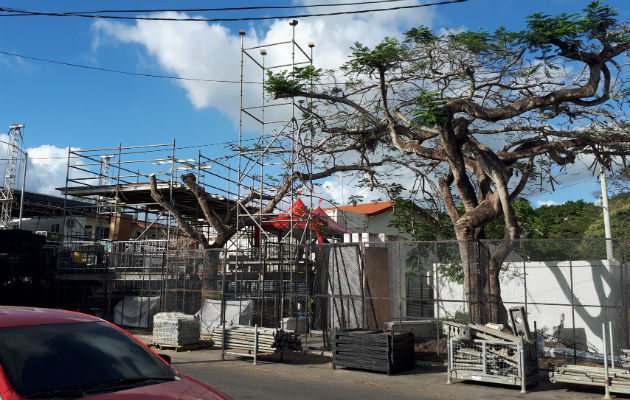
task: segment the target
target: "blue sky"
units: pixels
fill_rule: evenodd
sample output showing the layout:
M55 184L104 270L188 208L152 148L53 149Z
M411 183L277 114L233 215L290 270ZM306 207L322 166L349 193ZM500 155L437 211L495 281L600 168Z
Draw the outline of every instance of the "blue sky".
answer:
M184 87L180 82L91 71L0 55L0 132L6 132L11 123L26 123L24 143L29 152L40 157L40 161L34 160L34 178L28 180L30 189L48 191L64 182L65 160L60 160L70 146L84 149L171 142L175 137L179 146L190 146L228 141L237 139L238 85L203 83L190 83ZM127 71L217 79L238 80L238 29L247 29L250 44L290 34L286 21L208 23L202 22L178 22L167 26L151 21L141 27L134 22L97 22L89 19L40 17L5 17L0 19L0 51ZM471 0L464 3L369 16L315 18L301 20L297 30L303 39L316 41L315 59L328 65L342 62L348 44L356 40L375 45L384 35L394 36L422 23L437 30L461 27L494 29L501 25L511 29L522 29L527 15L540 11L551 14L579 11L589 2L580 0L507 1ZM235 6L233 1L134 1L132 6L126 1L72 1L14 0L1 2L2 7L57 11L138 8L182 8ZM561 202L579 198L593 200L591 193L599 189L599 184L579 167L558 178L560 190L553 194L544 193L531 198L533 203L549 201ZM628 0L608 2L619 10L621 20L630 20L630 8ZM287 4L291 2L258 0L237 3L241 5ZM248 15L286 15L292 11L249 12ZM218 155L220 145L206 152ZM244 12L235 12L224 16L240 15Z

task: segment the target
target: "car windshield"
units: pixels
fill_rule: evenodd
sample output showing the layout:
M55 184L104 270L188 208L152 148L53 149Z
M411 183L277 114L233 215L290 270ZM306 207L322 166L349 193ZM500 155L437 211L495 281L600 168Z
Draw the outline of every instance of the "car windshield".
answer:
M134 339L104 321L86 322L12 327L0 329L0 362L11 384L18 394L26 398L77 398L100 392L126 389L134 386L151 384L176 379L175 372L147 349L139 344Z

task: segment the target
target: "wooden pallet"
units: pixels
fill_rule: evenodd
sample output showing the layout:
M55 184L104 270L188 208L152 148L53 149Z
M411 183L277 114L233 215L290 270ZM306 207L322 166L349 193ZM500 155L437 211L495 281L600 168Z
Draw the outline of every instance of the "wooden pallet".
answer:
M333 358L333 368L340 366L359 369L382 372L389 374L409 369L414 368L414 337L412 333L355 330L353 331L336 331L334 335Z

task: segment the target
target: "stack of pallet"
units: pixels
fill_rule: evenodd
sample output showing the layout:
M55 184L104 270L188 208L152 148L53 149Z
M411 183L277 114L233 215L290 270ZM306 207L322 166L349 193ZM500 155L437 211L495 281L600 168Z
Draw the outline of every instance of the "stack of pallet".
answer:
M623 349L621 350L622 354L620 358L621 360L621 367L626 368L624 369L630 370L630 349Z
M200 337L200 327L199 320L193 316L180 313L157 313L153 319L153 341L155 345L159 347L178 348L192 344L197 343Z
M225 328L225 349L235 349L251 351L255 351L255 343L256 329L258 332L258 337L257 341L258 345L257 352L261 353L274 352L275 350L273 346L276 334L276 329L270 328L257 328L249 326L239 325L233 325ZM222 327L218 326L213 330L212 338L216 347L222 347L223 333Z
M354 330L350 331L336 331L334 336L333 359L333 367L339 366L391 373L406 370L414 367L414 335L409 332L373 331Z

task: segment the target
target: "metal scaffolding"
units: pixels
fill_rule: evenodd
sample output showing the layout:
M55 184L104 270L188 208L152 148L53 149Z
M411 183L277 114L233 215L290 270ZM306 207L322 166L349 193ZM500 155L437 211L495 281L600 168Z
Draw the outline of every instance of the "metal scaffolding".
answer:
M309 53L296 40L296 28L298 21L294 20L289 23L292 35L289 40L245 47L245 30L238 31L241 37L239 143L236 149L238 166L237 193L238 204L237 221L238 226L249 226L250 230L241 230L236 234L237 251L228 256L227 268L222 271L221 287L222 309L224 314L226 301L239 301L239 305L244 301L253 301L255 319L252 323L267 327L278 327L285 316L296 317L308 308L309 297L312 293L314 266L310 256L311 250L298 245L311 243L313 238L310 226L313 207L312 187L299 187L292 177L297 169L301 168L308 172L312 171L312 160L301 155L297 148L303 126L311 117L302 118L297 116L300 109L293 98L286 100L275 100L266 95L265 86L268 74L283 71L293 74L297 66L313 64L313 43L308 43ZM288 207L286 223L274 232L269 232L266 227L279 215L272 212L263 212L269 195L277 193L283 184L290 184L285 203ZM261 77L260 94L243 90L245 70ZM294 208L299 194L303 195L306 190L309 206L304 217L296 215ZM250 212L241 201L250 193L257 193L255 213ZM244 146L245 131L258 132L258 140L251 146ZM274 55L290 53L290 60L284 61ZM267 62L271 56L274 63ZM298 231L298 223L303 224Z
M124 318L125 303L131 297L141 300L141 307L151 307L161 310L184 307L189 313L200 301L184 301L189 297L184 292L192 290L181 282L200 282L202 253L195 255L199 244L183 233L168 212L152 198L150 176L155 176L157 190L181 215L190 225L211 239L215 233L203 216L196 199L179 179L183 173L193 173L198 184L210 193L207 200L215 210L229 212L231 199L234 195L225 183L230 175L229 168L217 161L210 165L210 158L186 146L178 148L174 139L172 143L152 145L79 150L68 149L66 183L61 190L64 195L62 244L57 250L58 303L65 307L98 314L122 323ZM182 256L182 249L190 252Z
M244 47L245 32L241 30L240 89L240 113L238 139L225 147L229 150L217 157L201 154L191 155L188 147L177 148L176 143L83 150L69 149L64 196L64 247L59 253L58 270L68 287L77 288L85 281L84 295L70 298L80 308L88 305L115 319L115 310L131 294L151 304L152 299L158 299L160 310L193 312L207 299L221 300L223 313L227 302L252 304L254 324L277 328L285 317L306 316L309 312L316 275L313 242L313 186L300 184L292 178L297 170L308 175L312 170L312 160L299 151L299 146L311 137L304 131L311 116L301 114L305 107L292 100L274 100L266 96L265 85L268 74L285 70L292 74L298 66L313 65L313 43L300 47L295 38L297 21L291 21L291 40L250 47ZM198 184L205 190L207 203L213 211L236 222L236 233L223 249L203 250L184 234L171 217L151 196L149 177L154 175L163 198L170 203L193 228L203 233L211 244L216 233L204 217L196 198L180 179L182 173L193 173ZM264 210L271 198L288 183L286 198L275 207L288 212L280 215L273 210ZM259 89L243 91L246 70L263 78ZM76 204L88 204L95 215L89 229L76 208ZM142 221L143 230L129 231L129 221ZM294 209L299 197L305 198L299 215ZM283 62L279 59L290 53L290 60ZM275 64L269 63L269 56L274 56ZM279 215L287 219L277 224Z
M4 185L0 190L0 228L7 229L11 219L11 215L14 199L14 187L18 170L19 154L21 150L23 138L22 134L23 124L15 124L10 126L7 145L7 161L5 167Z

